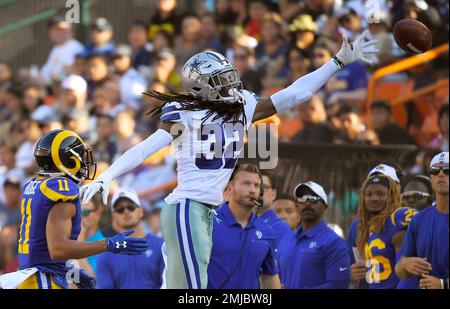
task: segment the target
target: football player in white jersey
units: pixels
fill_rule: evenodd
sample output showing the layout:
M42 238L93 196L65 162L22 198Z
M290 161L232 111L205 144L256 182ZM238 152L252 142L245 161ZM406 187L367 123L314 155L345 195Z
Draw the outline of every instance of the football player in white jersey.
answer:
M126 152L117 160L96 180L80 189L84 205L100 190L106 205L110 181L140 165L146 158L173 142L175 146L178 170L178 187L165 199L168 204L161 212L161 231L166 244L167 265L166 280L167 288L207 288L207 271L212 245L212 224L214 208L222 203L222 196L243 145L244 134L252 123L294 107L306 101L327 82L330 77L346 65L358 60L369 62L368 57L377 53L375 40L369 40L366 32L351 44L344 34L341 48L334 58L315 71L296 80L293 84L269 97L258 98L249 91L243 90L237 69L221 54L210 51L205 51L191 57L183 67L184 84L186 92L167 95L153 92L149 94L167 102L150 112L161 119L162 124L160 128L146 139Z

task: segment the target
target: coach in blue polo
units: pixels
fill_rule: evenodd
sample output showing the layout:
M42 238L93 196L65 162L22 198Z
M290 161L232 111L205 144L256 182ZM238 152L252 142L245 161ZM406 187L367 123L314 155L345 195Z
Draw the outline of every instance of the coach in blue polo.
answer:
M254 205L253 200L257 200L260 193L261 175L257 167L250 164L245 164L236 166L226 190L229 202L225 203L218 209L213 228L213 245L208 270L208 289L252 289L265 288L273 289L281 287L278 272L278 267L275 255L275 238L272 228L252 212Z
M282 285L288 289L344 289L348 288L351 276L350 269L350 258L345 241L332 230L323 219L324 214L327 208L327 197L323 189L319 184L310 181L296 186L294 193L297 199L299 209L301 216L301 224L292 236L287 237L283 239L279 247L280 274Z

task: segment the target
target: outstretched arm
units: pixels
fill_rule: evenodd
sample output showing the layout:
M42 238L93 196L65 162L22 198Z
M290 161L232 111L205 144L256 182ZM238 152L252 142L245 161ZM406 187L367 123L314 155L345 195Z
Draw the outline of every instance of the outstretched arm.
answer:
M376 40L365 41L369 34L366 30L355 42L349 43L348 38L343 34L343 42L340 50L335 57L334 57L318 69L300 78L288 87L272 95L271 97L261 98L257 105L252 121L260 120L269 117L278 112L284 111L296 106L310 99L312 95L320 89L335 73L346 65L358 60L370 63L369 56L377 53L376 44Z
M173 138L171 134L169 133L171 129L171 124L165 123L161 128L144 140L127 151L118 159L96 180L89 184L82 187L80 191L82 198L83 204L87 204L96 192L102 192L103 204L107 205L107 201L110 182L114 179L141 165L147 158L172 142Z

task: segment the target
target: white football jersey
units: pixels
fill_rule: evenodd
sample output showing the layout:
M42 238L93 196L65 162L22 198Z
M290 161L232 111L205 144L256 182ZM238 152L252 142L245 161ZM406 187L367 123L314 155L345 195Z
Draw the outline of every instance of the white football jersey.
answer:
M253 93L243 90L244 106L246 124L244 128L244 117L241 115L241 120L238 124L224 123L222 118L214 120L215 113L202 122L208 110L196 111L177 110L181 105L176 102L166 104L162 111L161 122L173 122L172 130L183 129L183 133L173 141L177 163L177 171L178 185L170 195L166 197L165 201L170 204L175 204L181 202L185 199L190 199L202 203L214 205L220 205L223 201L223 192L230 178L244 144L244 137L248 128L250 127L258 99Z

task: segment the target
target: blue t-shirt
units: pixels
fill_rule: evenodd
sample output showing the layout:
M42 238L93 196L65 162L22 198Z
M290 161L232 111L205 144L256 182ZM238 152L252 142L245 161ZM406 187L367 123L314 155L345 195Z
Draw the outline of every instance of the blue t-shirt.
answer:
M148 250L144 253L140 255L130 255L114 254L110 252L103 253L98 257L96 278L97 282L96 287L99 289L159 289L162 284L162 276L164 268L164 263L161 248L163 240L147 233L146 237L148 244Z
M280 274L281 281L285 288L292 289L348 288L351 276L351 268L349 255L345 241L326 225L326 221L322 221L307 231L303 233L301 225L294 234L283 239L279 247Z
M449 277L449 214L439 212L434 204L423 210L413 218L408 228L401 250L404 256L409 257L418 257L427 258L427 261L432 264L432 269L430 275L441 279ZM418 288L418 277L416 277L416 288Z
M277 249L280 242L283 238L287 236L292 235L292 231L288 224L279 218L275 213L273 209L270 209L264 213L259 216L260 219L272 228L275 237L276 243L276 247Z
M213 232L213 243L210 261L208 267L208 289L215 289L221 288L234 289L258 289L260 285L259 282L259 277L261 273L268 275L274 275L278 274L278 264L275 257L275 238L271 227L266 224L252 213L249 221L245 229L236 221L227 204L223 204L217 211L217 216L214 221Z
M322 89L325 93L325 100L331 97L332 94L339 92L348 91L352 91L363 88L367 87L368 81L368 73L366 68L362 62L356 61L346 66L332 77L330 79L325 85Z

